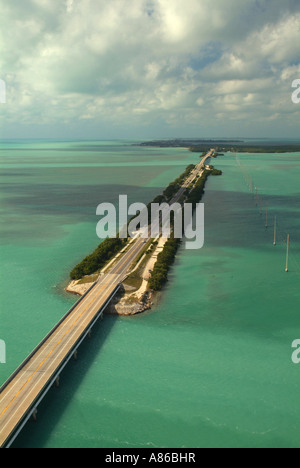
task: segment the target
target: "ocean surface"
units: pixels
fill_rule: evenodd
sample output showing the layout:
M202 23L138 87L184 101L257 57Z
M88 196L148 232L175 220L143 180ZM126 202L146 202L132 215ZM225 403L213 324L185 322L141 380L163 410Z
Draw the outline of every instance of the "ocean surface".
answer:
M38 423L29 422L15 443L15 447L103 447L108 448L153 447L300 447L300 367L292 363L292 342L300 337L300 154L228 154L215 160L215 166L223 171L223 177L212 177L208 180L205 197L205 247L198 251L180 250L167 287L156 306L146 314L130 318L108 317L94 329L92 337L81 346L78 361L69 363L62 376L60 389L52 389L39 408ZM183 149L144 148L131 146L129 142L7 141L0 144L0 196L1 224L0 251L0 338L6 342L7 364L0 364L1 385L77 299L64 291L70 269L101 242L96 236L96 206L103 201L116 203L120 194L128 194L129 201L149 202L190 164L198 162L200 156ZM287 233L291 235L290 272L285 274ZM277 246L273 245L274 216L278 219Z

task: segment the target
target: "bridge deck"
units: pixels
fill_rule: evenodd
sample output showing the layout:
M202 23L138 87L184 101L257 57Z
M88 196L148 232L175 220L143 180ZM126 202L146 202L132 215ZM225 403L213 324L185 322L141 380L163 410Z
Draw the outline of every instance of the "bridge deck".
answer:
M103 277L101 282L97 283L87 296L80 302L44 343L4 389L0 396L0 447L4 446L6 442L36 403L40 396L60 370L61 365L70 354L73 354L77 344L84 333L89 327L117 288L120 282L119 274L110 274Z

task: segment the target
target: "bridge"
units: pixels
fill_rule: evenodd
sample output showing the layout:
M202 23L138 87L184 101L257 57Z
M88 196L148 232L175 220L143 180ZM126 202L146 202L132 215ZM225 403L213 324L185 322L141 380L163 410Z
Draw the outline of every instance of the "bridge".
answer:
M11 376L0 389L0 448L9 448L15 440L23 428L31 417L36 417L38 406L54 384L59 385L60 375L72 357L76 357L78 348L91 331L96 322L103 317L104 310L119 290L122 282L128 273L129 268L145 248L145 239L137 238L135 242L130 245L123 255L107 274L103 275L69 311ZM198 173L203 170L206 160L215 153L212 149L202 160L176 196L181 195L189 184L196 178Z
M137 239L136 241L107 275L103 275L90 289L70 310L14 373L6 383L0 388L0 447L10 447L29 419L37 414L37 407L54 384L59 384L59 376L71 358L76 355L78 348L91 331L96 322L102 318L104 310L118 291L123 280L130 266L145 247L143 239Z

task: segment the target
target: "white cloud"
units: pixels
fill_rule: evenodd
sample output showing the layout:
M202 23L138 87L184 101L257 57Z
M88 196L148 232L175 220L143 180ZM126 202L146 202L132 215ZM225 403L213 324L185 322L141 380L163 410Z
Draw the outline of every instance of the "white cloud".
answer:
M299 39L300 35L300 14L293 16L287 16L282 20L276 24L276 27L268 24L256 38L253 38L253 46L259 46L258 52L272 63L279 64L296 60L298 61L300 56L300 43Z
M299 34L300 22L300 5L291 0L290 7L282 7L282 0L243 0L214 0L213 5L210 0L130 0L95 0L11 0L3 5L3 27L0 34L0 45L3 52L0 57L0 69L9 79L8 103L5 110L7 120L11 122L52 123L62 121L71 124L74 120L96 121L100 119L120 125L151 125L158 119L169 125L197 125L204 121L213 124L217 118L231 120L252 118L256 122L261 118L270 119L283 117L289 125L288 113L295 113L295 106L290 110L289 81L298 77L300 50Z
M71 13L73 11L74 1L75 0L66 0L66 9L68 13Z

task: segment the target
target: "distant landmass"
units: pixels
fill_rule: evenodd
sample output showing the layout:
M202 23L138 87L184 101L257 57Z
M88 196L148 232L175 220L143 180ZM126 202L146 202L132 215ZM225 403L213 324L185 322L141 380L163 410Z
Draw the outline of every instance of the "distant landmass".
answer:
M176 139L172 140L158 140L143 142L133 146L170 148L187 148L193 152L206 152L215 147L217 151L229 152L236 151L242 153L285 153L300 152L300 144L288 143L284 142L274 145L274 142L267 141L265 142L251 143L240 140L198 139Z
M225 145L239 144L245 142L242 140L231 140L217 139L219 140L213 139L175 139L173 140L157 140L145 142L139 144L136 146L141 146L168 147L166 148L173 147L178 147L176 148L185 147L189 148L201 145Z

